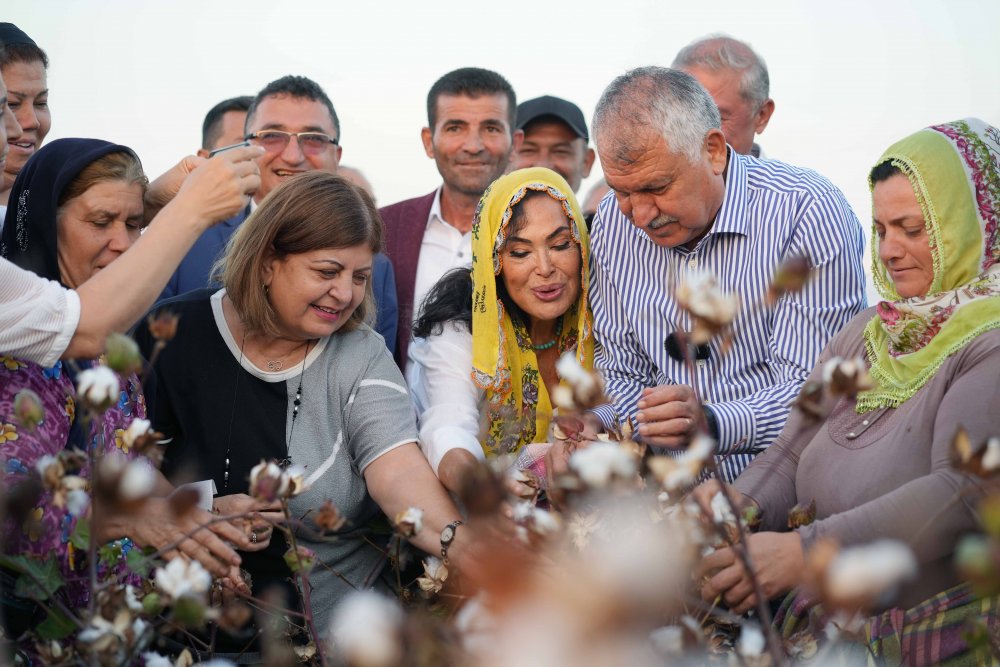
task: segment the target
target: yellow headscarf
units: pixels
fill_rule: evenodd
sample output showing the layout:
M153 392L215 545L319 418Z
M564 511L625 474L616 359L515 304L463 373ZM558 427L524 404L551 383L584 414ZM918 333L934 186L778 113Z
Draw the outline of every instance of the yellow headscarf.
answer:
M502 269L501 255L513 209L531 190L543 192L560 203L569 221L572 237L579 246L581 254L580 297L562 317L557 344L560 352L575 351L576 358L586 368L593 367L593 328L588 299L589 279L589 242L578 202L566 181L554 171L542 168L529 168L516 171L497 179L485 192L478 206L472 230L472 262L473 294L472 324L473 340L473 381L486 392L488 424L482 448L489 455L516 451L528 443L545 441L552 412L549 396L539 372L537 358L523 323L514 322L497 297L497 281Z

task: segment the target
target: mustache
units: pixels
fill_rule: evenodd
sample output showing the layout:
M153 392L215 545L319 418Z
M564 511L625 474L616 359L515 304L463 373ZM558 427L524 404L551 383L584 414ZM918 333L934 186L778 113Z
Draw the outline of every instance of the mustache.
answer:
M660 215L648 224L648 228L655 231L669 224L679 222L676 218L664 215Z

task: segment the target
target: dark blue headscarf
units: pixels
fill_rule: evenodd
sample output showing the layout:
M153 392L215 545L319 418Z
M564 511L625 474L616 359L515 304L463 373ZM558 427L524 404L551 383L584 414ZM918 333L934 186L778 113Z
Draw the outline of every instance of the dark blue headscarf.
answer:
M57 256L57 231L56 216L59 200L63 192L84 168L107 154L121 152L136 155L130 148L96 139L64 138L48 143L29 159L16 178L11 191L0 244L0 255L17 265L47 279L61 282Z

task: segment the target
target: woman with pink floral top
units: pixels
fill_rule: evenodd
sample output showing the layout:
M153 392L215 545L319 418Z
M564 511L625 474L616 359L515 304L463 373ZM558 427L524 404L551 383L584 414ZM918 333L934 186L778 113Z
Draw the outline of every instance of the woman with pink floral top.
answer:
M75 385L81 370L97 365L95 360L49 366L0 355L0 460L3 466L1 485L7 496L24 502L7 502L10 512L2 523L2 546L4 555L50 562L56 559L65 588L57 592L71 608L84 605L90 596L87 551L74 545L88 542L86 533L74 535L79 521L88 513L88 494L55 492L50 484L33 494L30 487L60 453L72 449L127 461L137 458L127 431L134 420L146 417L146 408L139 380L134 374L122 378L103 368L111 407L91 419L78 400ZM12 204L0 241L0 254L14 264L73 290L122 255L138 238L144 223L143 197L147 182L138 158L130 148L94 139L59 139L40 149L20 172L12 190ZM184 541L184 537L212 519L207 512L181 519L172 516L166 498L153 498L144 505L142 517L118 513L92 527L100 543L114 543L118 548L104 551L99 569L129 576L124 564L133 539L142 546L160 547L180 540L178 551L199 559L219 576L230 574L240 559L220 538L251 547L241 531L222 521ZM47 614L32 602L14 594L16 573L2 567L0 578L6 635L13 639L44 620ZM92 474L86 462L76 474L89 483ZM37 405L25 409L24 396ZM164 481L159 490L168 490Z

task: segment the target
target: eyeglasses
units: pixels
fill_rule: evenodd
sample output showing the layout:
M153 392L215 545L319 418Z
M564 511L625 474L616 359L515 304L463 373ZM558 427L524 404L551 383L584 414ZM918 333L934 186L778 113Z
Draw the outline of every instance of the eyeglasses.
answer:
M337 145L339 140L321 132L302 132L296 133L277 130L264 130L244 136L246 140L251 141L264 148L267 152L276 153L284 151L292 137L296 138L300 148L304 154L315 155L322 153L330 144Z

